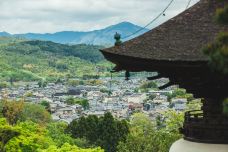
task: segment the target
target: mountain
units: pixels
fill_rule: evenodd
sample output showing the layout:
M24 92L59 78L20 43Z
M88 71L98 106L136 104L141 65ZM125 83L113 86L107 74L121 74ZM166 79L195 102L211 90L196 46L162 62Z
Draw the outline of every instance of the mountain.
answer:
M0 32L0 36L3 37L7 37L11 36L11 34L6 32Z
M65 31L54 33L49 33L43 34L35 33L17 34L11 36L17 37L21 37L34 40L41 40L50 41L63 44L86 44L101 45L106 46L113 45L115 41L113 37L116 32L120 33L123 37L124 37L133 33L137 31L143 27L141 27L128 22L121 22L123 23L116 24L100 30L91 31L87 32L67 31ZM148 29L144 29L138 33L127 39L125 40L128 40L139 35L148 31Z

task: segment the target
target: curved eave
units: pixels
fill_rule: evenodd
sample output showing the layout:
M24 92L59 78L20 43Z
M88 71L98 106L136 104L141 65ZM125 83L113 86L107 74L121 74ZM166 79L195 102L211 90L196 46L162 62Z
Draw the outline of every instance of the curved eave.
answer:
M106 59L112 62L117 65L116 66L115 69L118 71L125 70L134 72L147 71L169 71L173 69L181 69L185 70L194 69L208 69L207 63L209 62L207 60L203 61L183 61L163 60L156 60L146 59L134 57L124 55L114 54L109 52L103 51L105 50L100 50Z
M203 98L201 97L210 98L219 98L224 99L227 95L228 80L227 76L217 72L213 72L209 66L207 61L180 61L156 60L144 59L121 55L105 52L101 50L106 59L116 64L115 71L128 70L126 71L137 72L146 71L153 72L157 71L160 77L169 78L171 85L178 84L181 88L185 88L188 92L193 93L196 98Z

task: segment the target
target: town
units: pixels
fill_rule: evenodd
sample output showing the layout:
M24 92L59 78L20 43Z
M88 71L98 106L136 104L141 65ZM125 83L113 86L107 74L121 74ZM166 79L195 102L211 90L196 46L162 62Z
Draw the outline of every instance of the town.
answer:
M66 83L48 83L44 86L42 86L37 82L20 82L17 86L4 88L1 89L1 99L5 97L10 100L18 100L23 98L25 102L30 102L36 104L43 102L47 102L49 105L49 110L54 121L63 121L69 123L76 119L80 118L82 116L95 115L99 117L104 115L107 112L111 112L113 116L119 119L129 119L132 114L136 112L142 112L149 116L152 120L156 120L160 116L166 111L170 110L181 111L185 111L188 100L184 97L177 97L171 98L167 96L172 94L174 90L178 89L178 86L173 86L161 91L155 86L160 86L168 82L168 80L163 78L155 81L148 81L147 78L135 77L127 81L122 77L116 77L112 78L99 78L100 84L96 85L79 84L75 86L64 84ZM154 87L149 85L150 83L154 84ZM74 81L82 81L80 80L71 80ZM84 102L84 104L80 103Z

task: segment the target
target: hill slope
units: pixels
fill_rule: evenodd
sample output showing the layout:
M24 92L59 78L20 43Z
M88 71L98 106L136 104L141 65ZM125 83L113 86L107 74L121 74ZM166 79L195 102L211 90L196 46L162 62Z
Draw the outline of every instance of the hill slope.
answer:
M98 71L103 75L105 75L109 68L110 64L105 61L102 55L99 50L102 46L84 45L74 45L72 46L60 44L48 41L29 41L27 40L6 38L2 37L0 40L0 80L10 80L8 79L18 80L31 81L41 79L45 79L49 80L54 81L59 78L64 78L68 77L75 78L82 77L85 75L96 75Z

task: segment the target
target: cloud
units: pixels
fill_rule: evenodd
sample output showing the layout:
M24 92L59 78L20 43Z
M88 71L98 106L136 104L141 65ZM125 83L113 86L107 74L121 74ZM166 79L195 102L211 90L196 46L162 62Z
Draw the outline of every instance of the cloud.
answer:
M166 7L170 0L1 0L0 3L0 31L6 31L12 33L17 33L36 32L41 33L61 31L85 31L97 29L101 28L124 21L128 21L142 26L146 24L150 21ZM155 24L150 27L151 28L163 22L176 15L185 9L186 5L189 0L174 0L173 4L169 8L166 13L166 16L161 18ZM199 0L192 0L191 5L192 5Z

